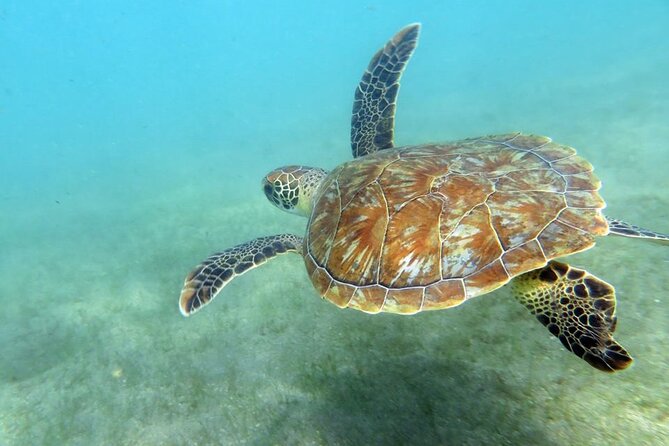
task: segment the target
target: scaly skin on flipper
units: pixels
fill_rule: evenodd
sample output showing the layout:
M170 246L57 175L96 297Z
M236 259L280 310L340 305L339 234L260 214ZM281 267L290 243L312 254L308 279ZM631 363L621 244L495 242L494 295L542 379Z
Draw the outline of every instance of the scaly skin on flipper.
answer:
M416 48L420 26L419 24L412 24L402 29L376 53L370 62L355 92L351 126L351 141L353 156L357 158L377 151L393 147L395 109L399 87L399 81L406 64Z
M616 303L614 287L584 271L556 261L552 261L544 267L524 274L512 280L513 295L534 314L541 323L545 325L554 336L558 337L565 347L597 369L609 372L625 369L632 363L632 359L624 348L613 339L612 335L616 327L615 307Z
M657 242L661 244L669 244L669 235L664 234L646 229L638 226L627 223L621 220L608 217L606 217L609 227L609 234L633 238L648 239L646 240Z
M258 238L210 256L195 268L187 277L181 292L179 303L181 313L185 316L192 314L207 304L234 278L264 263L280 254L291 252L302 253L303 238L292 234L281 234Z

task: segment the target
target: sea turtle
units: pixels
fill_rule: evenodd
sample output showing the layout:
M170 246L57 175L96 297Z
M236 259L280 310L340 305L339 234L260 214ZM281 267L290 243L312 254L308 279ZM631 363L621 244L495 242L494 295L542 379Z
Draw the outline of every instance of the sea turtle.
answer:
M616 324L614 287L585 271L554 260L593 247L596 236L616 235L649 239L669 244L668 236L602 216L605 204L597 191L601 187L591 165L570 147L555 143L546 137L517 133L482 137L446 143L399 147L393 145L394 116L400 77L417 44L420 24L405 26L374 55L355 92L352 119L351 142L354 159L327 173L324 169L301 166L282 167L269 173L262 182L265 196L280 209L308 217L306 236L287 234L260 237L208 257L187 276L179 300L180 310L186 317L210 302L232 279L282 253L293 252L303 256L308 275L319 294L341 308L353 308L369 313L385 312L407 314L453 307L471 298L492 291L511 281L513 293L569 350L600 370L613 371L627 368L633 359L612 337Z

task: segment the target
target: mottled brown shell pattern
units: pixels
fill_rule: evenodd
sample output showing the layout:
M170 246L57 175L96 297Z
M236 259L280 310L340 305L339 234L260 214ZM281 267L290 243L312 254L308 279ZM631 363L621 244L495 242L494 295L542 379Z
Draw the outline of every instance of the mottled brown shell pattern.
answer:
M553 143L548 137L511 134L471 139L444 144L415 146L384 150L343 164L332 172L319 190L308 226L304 257L310 278L321 295L341 307L349 307L372 313L383 311L408 314L458 305L469 298L492 291L519 274L544 266L549 260L584 250L594 245L594 237L608 234L608 224L600 212L605 205L598 193L600 182L592 172L592 166L569 147Z

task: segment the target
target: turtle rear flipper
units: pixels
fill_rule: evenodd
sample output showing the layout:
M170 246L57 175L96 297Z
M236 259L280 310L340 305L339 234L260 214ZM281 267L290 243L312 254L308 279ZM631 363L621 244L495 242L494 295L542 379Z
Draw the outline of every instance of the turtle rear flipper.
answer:
M179 300L180 311L185 316L192 314L213 300L232 279L252 269L261 265L280 254L291 252L302 253L303 238L292 234L281 234L258 238L210 256L191 271L185 280Z
M616 303L614 287L584 271L559 262L551 261L545 267L520 275L512 281L514 296L533 313L566 348L596 368L608 372L625 369L632 363L632 359L624 348L613 339L612 335L616 327L615 307Z
M669 235L664 234L650 230L634 225L625 222L621 220L608 217L606 217L609 225L609 232L611 235L615 235L627 237L644 239L666 245L669 244Z

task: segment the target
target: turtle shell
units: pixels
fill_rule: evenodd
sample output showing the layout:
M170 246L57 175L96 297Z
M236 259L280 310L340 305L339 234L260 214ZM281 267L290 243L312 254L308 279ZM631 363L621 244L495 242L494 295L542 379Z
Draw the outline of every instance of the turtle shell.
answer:
M607 235L608 225L600 210L606 206L598 193L600 182L593 173L591 164L576 154L573 148L551 142L547 137L518 134L485 137L442 144L404 147L380 151L340 165L327 176L317 194L307 230L304 258L310 278L321 295L340 307L349 307L372 313L381 311L406 314L455 306L472 297L492 291L519 274L544 266L549 260L584 250L594 245L595 236Z

